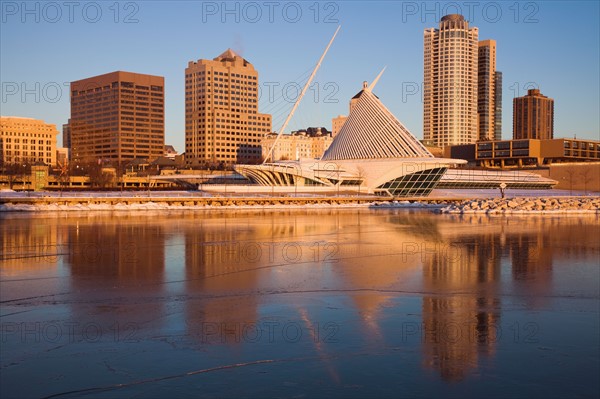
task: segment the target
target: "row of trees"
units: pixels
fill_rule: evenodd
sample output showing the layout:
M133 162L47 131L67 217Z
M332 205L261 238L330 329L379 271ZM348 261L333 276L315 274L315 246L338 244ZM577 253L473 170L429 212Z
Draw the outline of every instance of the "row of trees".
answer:
M31 172L31 163L26 160L21 162L2 162L0 169L2 174L6 176L8 180L9 188L12 189L17 182L22 182L26 177L30 176Z
M101 164L93 162L85 163L71 163L59 164L57 168L49 168L49 174L55 176L59 182L60 187L68 186L72 176L89 176L91 187L98 188L104 188L109 186L114 179L115 175L111 173L106 172ZM0 172L7 180L10 189L13 189L18 183L24 184L24 182L30 178L33 165L39 165L28 160L22 160L19 162L0 162Z

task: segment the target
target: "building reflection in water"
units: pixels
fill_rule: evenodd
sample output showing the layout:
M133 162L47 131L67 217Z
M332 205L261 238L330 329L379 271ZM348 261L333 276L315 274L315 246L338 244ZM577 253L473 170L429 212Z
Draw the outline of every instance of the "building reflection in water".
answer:
M85 216L71 217L59 220L61 225L66 226L69 245L69 249L65 258L71 275L71 307L73 320L91 321L103 329L143 329L161 320L164 310L164 302L161 298L164 287L165 251L165 236L164 225L152 218L133 215L120 215L116 217L92 214Z
M493 232L484 231L479 234L454 234L452 226L439 226L444 233L440 251L423 256L423 290L434 294L423 295L422 308L422 326L421 335L425 365L439 371L443 379L450 381L462 380L468 371L477 368L479 355L488 356L495 354L497 331L500 321L500 303L498 285L500 279L502 248L499 236Z
M386 332L382 330L381 324L385 316L385 309L394 306L393 300L404 291L413 292L417 290L420 261L412 255L412 249L419 246L421 242L434 239L437 233L435 223L430 218L404 212L390 214L368 213L360 212L350 218L346 215L342 215L341 228L345 233L338 238L340 261L333 266L338 287L349 289L349 296L360 320L365 343L373 347L386 342Z
M467 216L459 218L460 224L440 221L438 228L442 241L440 251L423 255L423 291L436 293L423 296L421 336L425 366L438 371L445 380L456 381L464 379L469 372L477 369L480 358L494 355L502 333L501 316L501 304L502 271L503 267L509 267L512 280L509 285L517 297L516 302L522 301L524 307L532 310L539 309L548 299L553 289L553 262L563 258L571 261L588 256L590 251L598 251L599 244L591 245L589 237L597 233L597 226L584 220L564 218L559 221L552 218L537 217L509 218L490 223L486 217L476 216Z
M11 218L1 218L0 223L0 251L2 263L2 272L4 276L19 275L23 272L47 269L56 269L58 258L65 248L68 248L68 240L66 236L66 228L56 224L40 222L41 218L25 219Z
M243 328L255 324L283 321L291 319L302 321L307 329L312 329L306 320L306 309L289 302L285 295L300 290L317 290L332 282L328 268L337 258L341 216L335 212L319 212L315 214L299 211L275 212L241 212L212 215L190 215L184 228L185 242L185 292L198 300L187 300L186 305L186 321L189 335L200 335L202 339L230 343L240 343ZM269 295L296 309L296 314L270 314L266 320L260 316L260 305L270 301ZM207 336L207 325L211 335Z
M410 295L421 300L420 341L422 364L448 381L461 381L479 369L482 359L494 357L498 349L503 305L500 298L531 310L543 306L559 281L553 280L553 264L561 257L573 262L600 253L600 244L591 242L598 232L598 226L583 219L531 217L490 219L479 216L453 217L403 211L332 211L316 211L192 213L170 216L84 214L45 218L4 218L0 224L2 256L1 271L3 277L18 277L34 271L62 268L69 279L59 279L72 295L68 298L72 320L93 320L107 326L113 322L134 322L142 325L168 323L169 312L182 312L185 334L200 343L206 340L241 348L243 328L266 320L295 319L311 332L321 319L319 307L306 300L308 296L336 296L337 303L356 316L356 330L368 348L387 346L392 338L384 322L407 316L396 300ZM180 292L164 289L173 285L167 268L180 268ZM336 348L308 339L314 351L321 356ZM172 264L166 264L167 242L179 242ZM322 356L333 381L339 381L337 370ZM22 259L34 259L41 253L49 254L39 264ZM181 295L182 302L173 301L174 295ZM502 287L513 294L508 300ZM48 285L55 293L64 290Z
M257 274L257 263L252 262L256 247L251 245L256 228L243 218L237 219L211 217L207 215L190 215L183 228L185 247L185 292L188 298L185 304L185 320L188 335L212 343L240 343L243 326L255 323L257 316L257 295L249 295L248 292L254 292L259 282Z

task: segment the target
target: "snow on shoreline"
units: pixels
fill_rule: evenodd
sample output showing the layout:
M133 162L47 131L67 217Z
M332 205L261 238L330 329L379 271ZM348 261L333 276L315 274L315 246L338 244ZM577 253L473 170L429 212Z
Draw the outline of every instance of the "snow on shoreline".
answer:
M340 204L316 203L302 205L293 204L215 205L199 205L171 204L164 202L148 202L133 204L119 203L115 204L105 203L67 205L55 203L51 204L0 204L0 212L30 212L34 213L51 212L140 211L179 211L183 210L196 211L204 210L208 211L227 210L268 210L323 209L422 209L444 214L459 214L518 215L539 214L562 215L593 214L600 214L600 198L596 197L566 198L535 198L519 197L515 198L474 199L458 201L450 204L402 201L380 202L376 201L363 203Z
M504 198L467 200L452 204L439 210L440 213L449 214L562 214L600 214L600 197L564 198L536 198L520 197L518 198Z
M423 209L438 209L446 205L421 203L416 202L412 203L408 201L378 202L370 202L358 204L338 204L318 203L302 205L293 204L287 205L283 204L275 205L270 204L265 205L172 205L165 203L149 202L137 204L125 204L121 203L115 204L80 204L74 205L50 204L39 205L27 204L4 204L0 205L0 212L35 212L78 211L145 211L168 210L259 210L282 209L326 209L349 208L395 208L412 209L416 208Z

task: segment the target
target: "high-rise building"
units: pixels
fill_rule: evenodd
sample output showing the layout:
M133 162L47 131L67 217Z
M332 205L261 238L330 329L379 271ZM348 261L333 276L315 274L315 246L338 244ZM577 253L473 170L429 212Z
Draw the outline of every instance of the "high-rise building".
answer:
M497 93L500 92L500 103L501 101L501 79L498 81L496 77L497 73L496 68L496 40L484 40L478 42L478 96L477 100L478 106L479 129L478 140L483 141L498 140L502 137L497 137L497 131L496 126L497 118L501 116L501 103L499 110L497 107Z
M344 124L348 117L343 115L339 115L337 117L333 118L332 119L332 137L335 137L339 132Z
M67 124L63 124L62 137L62 144L63 148L71 149L71 135L70 122L70 118Z
M502 72L496 70L495 77L495 117L494 136L494 140L502 140Z
M522 97L513 98L513 139L553 139L554 117L554 100L541 94L539 89L529 89L527 95Z
M0 163L4 164L21 163L27 163L32 164L39 163L43 163L47 165L56 165L56 147L58 131L56 125L46 123L42 120L20 117L2 116L0 119Z
M136 158L154 159L163 155L164 149L164 77L120 71L110 73L80 80L71 83L71 118L69 123L71 134L71 159L81 161L114 161L118 163Z
M424 141L439 147L458 144L474 143L478 138L478 27L470 27L462 15L452 14L443 17L439 24L439 29L429 28L424 31Z
M186 163L193 165L219 162L224 164L245 163L251 164L260 163L262 156L261 141L264 136L272 131L271 115L258 113L258 73L251 63L230 49L212 60L201 59L195 62L190 60L185 71L185 128L186 134L185 153Z
M63 167L67 165L69 161L69 149L64 147L60 148L56 148L56 164L59 166Z

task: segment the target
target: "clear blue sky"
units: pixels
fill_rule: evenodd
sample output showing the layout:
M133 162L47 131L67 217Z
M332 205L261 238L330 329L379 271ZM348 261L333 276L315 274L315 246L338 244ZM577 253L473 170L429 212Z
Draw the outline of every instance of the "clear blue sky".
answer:
M3 1L0 42L1 114L38 118L57 125L60 131L70 115L68 82L118 70L165 76L166 86L166 143L174 145L179 152L184 151L184 71L188 61L215 57L230 47L242 54L258 69L261 88L260 111L288 110L292 104L269 99L267 81L279 97L285 84L294 95L294 82L313 67L338 24L343 26L316 78L313 90L309 91L287 131L309 126L331 126L331 117L347 113L348 101L360 88L363 80L372 80L383 67L388 66L375 91L382 101L418 138L422 138L423 29L437 26L440 16L459 11L479 30L480 39L496 39L498 48L497 67L503 74L503 139L512 137L512 97L525 94L528 85L539 87L542 93L555 99L555 136L600 139L600 85L600 10L598 1L489 1L441 2L359 1L321 2L281 1L233 2L212 1L56 2ZM275 117L274 130L278 130L283 117Z

